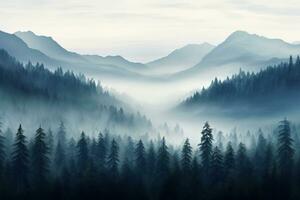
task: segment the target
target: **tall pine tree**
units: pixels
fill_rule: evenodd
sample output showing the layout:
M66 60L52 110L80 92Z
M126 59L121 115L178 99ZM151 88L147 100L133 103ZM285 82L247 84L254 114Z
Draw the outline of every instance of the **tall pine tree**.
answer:
M208 173L210 165L212 152L212 143L213 139L212 130L209 125L208 122L206 122L201 133L201 143L199 144L202 163L203 172L206 174Z
M12 170L14 182L16 189L17 192L23 192L28 186L28 175L29 151L26 145L27 143L26 138L23 132L24 132L21 125L20 125L17 132L14 145L13 147L12 158Z
M184 173L189 173L191 169L192 157L192 148L189 142L189 139L186 139L183 146L182 151L181 162L181 166Z
M32 169L33 177L35 184L39 187L44 185L46 181L49 168L49 159L48 157L49 149L45 141L46 139L46 135L41 127L39 127L36 132L36 133L32 150Z

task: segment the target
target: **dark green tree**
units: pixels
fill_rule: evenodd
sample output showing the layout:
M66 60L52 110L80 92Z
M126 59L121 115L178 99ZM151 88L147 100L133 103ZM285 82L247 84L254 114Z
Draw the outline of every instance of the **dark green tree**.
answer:
M136 146L135 153L135 165L137 173L142 174L145 170L146 165L146 161L145 148L143 143L140 139Z
M150 143L148 151L146 156L146 160L147 166L146 164L147 169L147 173L150 177L154 177L151 175L153 175L155 171L157 158L156 157L156 152L154 146L153 141L150 141Z
M166 178L169 173L170 157L168 150L168 146L166 144L165 138L163 137L161 144L158 150L157 163L157 172L158 176L162 178Z
M279 173L282 180L286 180L289 181L291 177L292 174L291 174L293 166L293 159L294 153L293 144L293 140L291 137L291 132L289 120L285 119L284 120L280 122L278 129L278 146L277 153Z
M224 160L224 170L225 178L227 178L231 179L236 166L235 157L235 153L233 148L231 142L228 142L225 153Z
M224 176L223 156L219 148L216 146L213 151L211 159L211 168L210 166L211 181L213 184L217 184L221 182L223 180Z
M14 188L15 186L17 192L22 192L27 189L28 185L28 175L29 167L28 169L29 159L29 151L26 145L27 143L26 138L23 132L24 132L21 125L20 125L17 132L13 149L12 156L12 172L14 183Z
M99 169L103 171L105 168L106 159L107 155L107 142L106 142L104 137L102 133L100 132L98 137L97 148L97 157Z
M117 142L116 142L114 138L111 143L110 153L109 153L107 161L107 167L111 176L115 178L119 177L118 176L119 166L119 147Z
M2 127L2 123L0 120L0 181L3 174L3 171L5 163L5 158L6 154L5 149L5 137L3 136Z
M78 151L77 158L79 169L79 171L81 174L84 173L87 168L89 161L89 155L88 146L85 134L86 133L82 132L79 140L77 144L77 149Z
M46 139L46 135L41 127L39 127L36 132L36 133L32 150L32 168L33 178L34 182L37 187L44 186L45 183L47 179L47 174L49 170L49 156L48 158L49 149L45 141Z
M202 163L203 172L206 174L208 173L210 165L212 152L212 143L213 139L212 130L209 125L208 122L206 122L201 133L201 143L199 144Z
M189 142L189 139L186 139L183 146L182 150L181 163L182 171L185 173L189 173L191 169L192 157L192 148Z

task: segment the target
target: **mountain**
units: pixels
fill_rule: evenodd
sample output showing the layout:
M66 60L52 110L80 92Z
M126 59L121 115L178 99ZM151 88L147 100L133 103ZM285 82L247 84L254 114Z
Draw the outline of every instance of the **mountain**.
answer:
M58 61L54 59L49 57L43 53L38 50L33 49L29 48L27 44L22 40L18 37L12 34L7 33L0 31L0 49L4 49L11 55L18 59L19 61L24 62L29 62L27 61L36 62L41 62L51 66L57 65L57 67L59 63Z
M80 54L68 51L55 41L52 37L44 36L40 36L30 31L22 32L19 31L14 34L22 39L30 48L38 50L53 58L71 63L95 64L100 65L104 65L112 67L116 66L116 68L122 68L125 70L136 72L146 67L144 64L131 62L127 60L120 56L108 56L104 57L96 55L80 55Z
M286 42L280 39L271 39L261 36L254 34L250 34L244 31L236 31L230 35L227 39L215 48L203 58L201 62L194 67L213 66L226 65L230 64L251 65L251 66L259 64L260 62L264 62L273 58L285 58L291 55L295 55L299 54L300 50L300 45L292 44Z
M19 31L13 34L15 35L24 41L30 48L38 50L42 52L50 57L60 60L62 60L70 62L86 62L86 60L80 55L76 53L72 52L70 52L65 49L54 40L53 41L52 37L42 36L37 35L30 31L23 32Z
M165 57L146 63L146 65L150 66L149 71L153 72L154 73L173 73L187 69L192 66L193 66L201 61L204 56L211 51L214 47L214 46L208 43L204 43L202 44L190 44L183 47L175 50Z
M241 71L233 76L222 81L217 79L213 80L209 86L195 93L184 101L179 108L195 110L202 110L219 109L216 113L225 111L229 114L235 112L240 115L249 113L264 114L274 113L284 111L287 109L295 110L299 110L299 105L294 102L300 101L300 96L299 92L300 86L300 59L298 55L295 61L291 58L289 62L285 62L262 70L257 73L248 73Z

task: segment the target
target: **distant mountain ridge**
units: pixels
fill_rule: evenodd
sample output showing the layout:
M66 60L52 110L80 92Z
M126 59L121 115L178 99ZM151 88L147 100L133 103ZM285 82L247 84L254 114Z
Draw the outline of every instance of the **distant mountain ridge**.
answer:
M136 72L147 66L140 63L131 62L127 60L120 56L106 56L106 57L95 55L80 55L80 54L68 51L55 41L52 37L42 36L37 35L31 31L21 32L19 31L14 34L22 39L30 48L36 49L55 59L61 60L73 63L90 63L102 65L117 66L122 68L122 67L126 70L128 70Z
M189 44L181 48L175 50L166 56L150 62L145 64L151 67L148 69L151 71L158 71L158 72L162 71L165 73L174 73L176 72L185 70L200 62L204 56L212 50L215 46L208 43L204 43L200 44Z
M258 65L262 62L265 62L274 58L286 58L291 55L295 55L299 54L300 50L300 45L288 43L280 39L271 39L261 36L254 34L250 34L244 31L236 31L227 37L224 42L220 44L205 56L203 57L202 61L192 68L200 68L206 66L217 66L231 64L236 64L247 65L251 66Z

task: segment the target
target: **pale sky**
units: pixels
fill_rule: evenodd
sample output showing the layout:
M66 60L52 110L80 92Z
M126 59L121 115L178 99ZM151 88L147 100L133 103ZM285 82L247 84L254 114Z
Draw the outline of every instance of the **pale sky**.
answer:
M51 36L65 48L82 53L106 55L121 55L133 61L148 61L163 56L173 49L189 43L196 43L209 42L213 44L217 44L224 40L230 33L236 30L243 30L273 38L280 38L289 42L300 41L300 0L294 0L197 0L81 0L0 0L0 30L12 33L19 30L23 31L30 30L37 34Z

